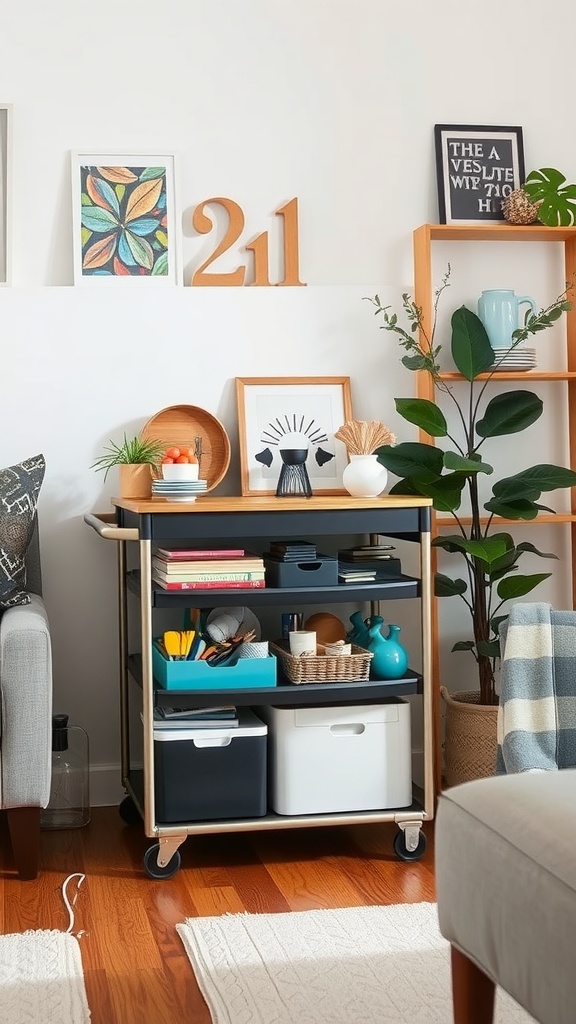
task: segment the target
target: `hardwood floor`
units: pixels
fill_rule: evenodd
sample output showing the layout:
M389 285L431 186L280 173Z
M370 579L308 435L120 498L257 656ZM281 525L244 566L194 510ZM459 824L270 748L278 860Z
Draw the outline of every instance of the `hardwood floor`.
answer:
M425 827L429 847L420 861L410 863L397 860L392 845L398 827L385 824L189 837L180 849L183 867L169 880L153 881L144 873L143 856L152 841L146 838L141 825L127 826L121 821L117 808L94 808L90 825L78 830L42 832L41 874L36 881L21 882L15 877L4 816L0 815L0 934L31 929L67 929L68 917L60 889L69 873L80 871L87 875L75 903L75 935L79 930L87 993L94 1024L140 1024L147 1019L157 1024L210 1024L210 1017L174 926L187 917L217 915L229 912L289 912L309 909L434 901L433 822ZM76 886L70 882L67 893L73 898Z

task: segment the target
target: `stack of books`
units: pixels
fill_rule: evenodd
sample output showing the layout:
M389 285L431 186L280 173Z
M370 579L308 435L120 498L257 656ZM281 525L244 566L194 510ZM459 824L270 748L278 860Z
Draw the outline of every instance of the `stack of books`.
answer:
M154 717L155 728L185 729L196 728L202 729L231 728L238 727L239 718L236 706L226 705L227 706L184 709L176 707L159 707L154 709Z
M265 587L265 571L263 558L242 549L200 549L163 546L158 548L152 559L152 578L154 583L166 590L221 589L231 588L240 589L256 589Z
M270 548L269 557L279 561L292 562L296 562L315 561L317 557L316 546L311 542L300 540L295 541L274 541L270 542Z
M355 548L338 550L338 574L340 583L388 582L397 581L401 574L401 567L400 560L392 555L395 548L391 545L362 545Z

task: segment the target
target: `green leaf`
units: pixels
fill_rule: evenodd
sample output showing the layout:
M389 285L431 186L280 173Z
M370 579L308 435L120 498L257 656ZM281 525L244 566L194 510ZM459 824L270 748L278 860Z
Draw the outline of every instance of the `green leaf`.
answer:
M473 641L459 641L451 648L451 652L467 651L475 651L475 645Z
M470 381L474 380L479 374L488 370L494 361L494 352L491 346L485 329L478 316L464 306L454 312L451 319L452 331L452 356L459 372Z
M516 520L531 521L537 517L541 507L533 501L526 499L514 499L508 502L495 496L484 504L484 508L493 514L506 519Z
M500 643L498 639L495 639L490 641L477 641L476 646L477 652L479 656L483 656L492 659L498 658L500 655Z
M500 581L497 587L498 596L503 600L513 600L525 596L533 590L544 580L550 577L551 573L535 574L524 576L512 576Z
M424 399L412 398L400 398L395 400L395 406L397 411L405 420L416 425L431 436L438 437L443 437L447 435L447 424L443 413L435 403Z
M522 431L541 417L543 409L543 403L541 399L530 391L518 390L497 395L487 404L483 418L476 423L476 433L481 437L486 438L506 435Z
M541 202L538 212L538 219L543 223L549 226L572 226L576 221L576 185L565 185L566 179L564 175L555 168L543 168L531 172L524 184L524 190L532 202Z
M403 356L401 360L402 364L409 370L416 371L423 369L426 365L426 361L422 355L416 355L412 356Z
M462 492L466 484L466 475L455 473L434 480L421 483L420 488L420 493L432 499L435 511L453 512L460 507L462 499Z
M532 553L540 557L547 558L558 559L558 556L554 552L545 553L547 552L542 552L538 549L530 542L522 542L517 545L516 550L518 554L525 552Z
M538 464L501 481L493 485L493 493L498 496L507 498L511 495L518 493L521 487L524 494L528 490L533 490L537 489L539 493L575 486L576 482L576 472L569 469L551 464Z
M475 473L484 473L488 475L493 474L493 467L486 463L474 458L467 458L454 452L449 451L444 454L444 468L466 474Z
M432 481L441 476L443 465L443 452L434 446L416 442L404 442L395 446L385 445L375 450L380 462L390 471L401 477L412 478L416 481L421 482Z
M447 551L459 551L490 565L514 547L514 543L510 535L505 533L500 533L478 540L470 540L460 535L453 535L434 538L433 546L440 547Z
M436 597L448 597L462 595L468 590L467 583L462 579L453 579L441 573L436 573L434 580L434 592Z

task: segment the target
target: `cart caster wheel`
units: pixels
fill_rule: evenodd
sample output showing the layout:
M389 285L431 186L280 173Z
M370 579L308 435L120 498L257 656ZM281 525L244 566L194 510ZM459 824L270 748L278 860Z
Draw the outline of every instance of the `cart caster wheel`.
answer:
M154 844L144 853L144 863L145 871L151 879L162 880L170 878L177 872L181 865L181 856L178 849L174 854L166 866L160 867L157 862L157 858L160 848L160 844Z
M419 832L418 845L414 850L408 850L406 846L404 831L399 831L394 838L394 850L399 859L406 861L416 861L425 853L427 846L427 842L426 837L423 832Z
M130 796L126 796L121 802L119 806L119 813L122 820L125 823L129 825L134 825L140 823L142 820L140 813L136 805Z

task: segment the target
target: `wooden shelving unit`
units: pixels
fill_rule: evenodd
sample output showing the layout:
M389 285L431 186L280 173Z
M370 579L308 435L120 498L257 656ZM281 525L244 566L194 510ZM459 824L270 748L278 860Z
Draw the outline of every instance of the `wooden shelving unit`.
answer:
M542 225L518 226L505 224L491 225L451 225L423 224L413 232L414 278L414 300L422 310L423 325L429 337L433 325L435 284L432 279L432 247L434 242L524 242L528 243L555 242L563 245L565 281L576 281L576 227L549 228ZM576 466L576 306L566 313L566 369L558 371L499 372L494 379L495 383L521 382L528 386L533 381L566 383L567 389L567 407L569 460L571 468ZM434 599L432 610L432 666L434 717L436 729L435 749L437 753L435 769L437 791L440 791L440 745L438 622L438 604ZM570 493L570 514L541 515L528 525L570 525L572 554L576 551L576 487ZM428 373L418 373L417 378L417 396L434 401L434 387ZM432 515L432 540L443 526L454 523L450 517L439 517ZM576 607L576 567L572 556L572 604ZM459 373L447 372L440 375L442 380L455 382L463 379ZM423 433L420 439L433 444L434 439Z

